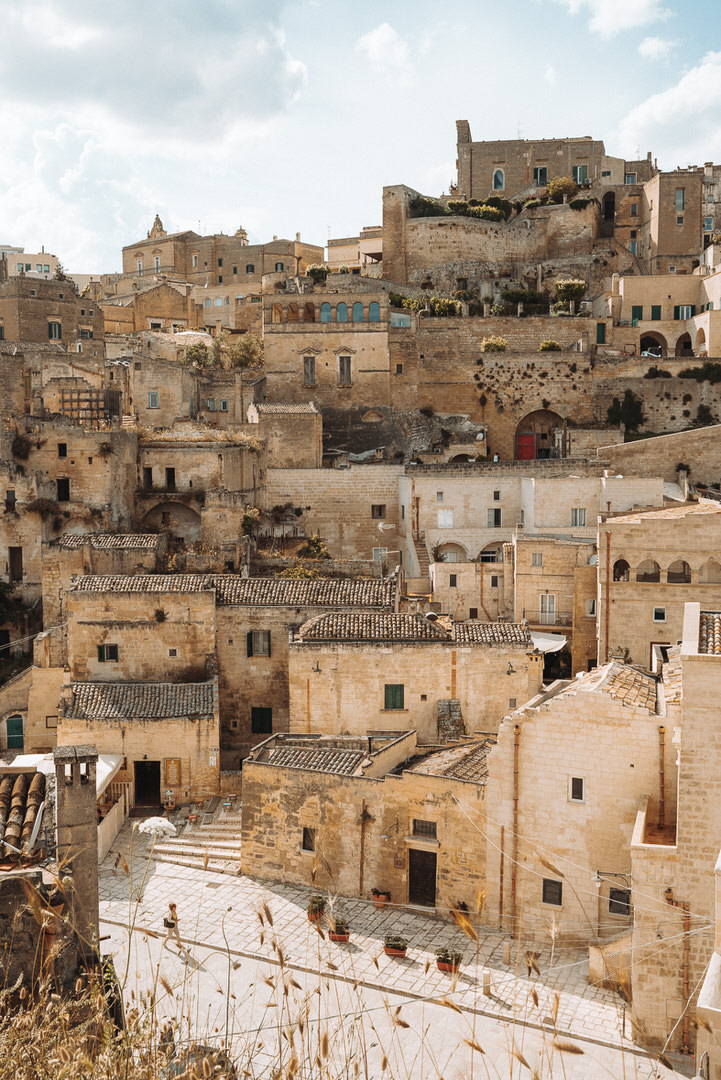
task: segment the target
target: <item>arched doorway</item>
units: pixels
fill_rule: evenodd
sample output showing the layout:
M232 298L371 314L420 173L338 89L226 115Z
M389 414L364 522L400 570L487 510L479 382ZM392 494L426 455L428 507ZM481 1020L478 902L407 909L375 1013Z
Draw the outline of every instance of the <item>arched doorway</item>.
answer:
M680 336L676 342L675 351L675 356L693 356L693 350L690 335L686 333Z
M667 352L667 342L664 336L655 332L647 332L640 338L640 352L642 356L654 356L658 358L665 356Z
M552 438L551 433L553 428L562 426L563 421L560 415L547 409L541 409L527 414L517 425L515 441L515 460L531 460L551 457Z

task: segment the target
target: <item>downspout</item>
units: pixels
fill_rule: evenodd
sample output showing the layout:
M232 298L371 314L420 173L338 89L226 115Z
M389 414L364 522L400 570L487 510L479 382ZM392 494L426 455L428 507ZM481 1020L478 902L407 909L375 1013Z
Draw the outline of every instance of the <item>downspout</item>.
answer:
M513 793L513 833L511 879L511 935L516 936L516 895L517 873L518 841L518 811L519 789L519 761L520 725L516 724L514 730Z
M681 1050L683 1054L690 1055L689 1034L690 1020L689 1022L688 1008L690 1001L689 978L690 954L690 903L677 901L673 897L673 890L669 887L665 893L666 902L671 906L683 911L684 919L683 950L682 974L683 980L683 1040Z
M360 850L359 883L359 896L363 897L364 875L364 859L365 841L366 819L366 801L362 800L361 819Z
M665 825L665 726L659 726L659 750L660 754L659 771L659 800L658 823L661 828Z
M505 826L501 825L500 834L500 856L499 879L499 929L503 928L504 892L504 862L505 858L504 851L504 842Z
M610 610L609 606L610 582L610 563L611 541L611 533L606 531L607 552L606 553L606 593L605 616L605 661L608 662L609 656L609 630Z

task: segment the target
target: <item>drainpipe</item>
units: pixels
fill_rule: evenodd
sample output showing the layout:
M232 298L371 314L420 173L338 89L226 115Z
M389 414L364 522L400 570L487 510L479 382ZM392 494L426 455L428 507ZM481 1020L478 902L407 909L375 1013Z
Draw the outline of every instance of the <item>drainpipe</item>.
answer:
M513 792L513 833L511 879L511 935L516 936L516 895L517 873L518 841L518 810L519 788L519 761L520 725L516 724L514 730Z
M659 800L658 823L662 828L665 824L665 727L659 726L659 750L660 754L659 771Z
M360 850L359 881L359 896L363 897L364 875L364 856L365 842L366 820L366 801L362 800L361 819Z
M606 593L605 616L605 661L608 662L609 656L609 636L610 602L609 598L610 590L610 564L611 542L611 533L606 531L607 552L606 555Z
M673 898L673 889L667 888L665 894L666 902L671 906L683 911L684 919L683 952L682 974L683 980L683 1039L681 1052L687 1055L691 1054L689 1043L689 1022L688 1007L690 999L689 978L690 950L690 904L678 901Z
M500 856L499 879L499 930L503 929L504 892L504 842L505 826L501 825L500 834Z

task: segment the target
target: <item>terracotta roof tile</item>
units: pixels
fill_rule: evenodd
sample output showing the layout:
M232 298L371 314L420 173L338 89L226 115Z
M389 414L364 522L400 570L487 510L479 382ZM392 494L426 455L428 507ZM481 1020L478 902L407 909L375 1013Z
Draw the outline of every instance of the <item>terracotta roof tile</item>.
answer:
M602 692L626 705L644 708L653 713L657 713L657 677L635 667L617 661L613 661L576 679L563 689L558 696L574 694L578 692Z
M700 616L699 639L699 653L714 655L721 655L721 612L709 612L701 611Z
M314 414L319 412L314 403L266 403L255 403L255 408L259 414Z
M101 593L146 593L215 591L218 605L282 606L297 607L309 606L393 608L395 587L393 582L370 579L354 579L350 580L329 578L307 579L245 578L238 575L186 574L168 575L149 574L133 576L88 576L79 578L69 591Z
M454 640L461 644L517 644L532 647L532 639L527 622L516 623L484 622L470 620L468 621L455 623L453 629Z
M214 716L214 683L210 681L203 683L103 683L81 682L71 684L72 698L64 707L64 716L87 720L142 719L171 719L195 716L206 718Z
M441 776L470 783L485 784L488 778L488 755L496 740L485 739L470 745L459 746L437 752L430 755L417 765L412 767L409 771L428 775Z
M261 757L264 762L275 766L317 772L352 775L356 772L366 756L363 752L334 749L279 747L270 749Z
M450 641L449 635L435 623L418 614L409 614L385 612L339 612L316 616L301 626L296 635L296 641L332 641L365 642L389 641L400 642L427 642Z
M160 538L158 534L125 534L87 533L85 534L64 534L53 541L54 545L64 548L76 549L82 547L85 543L89 543L91 547L98 549L156 549Z
M14 862L21 858L15 849L27 852L37 815L45 796L46 776L40 772L7 774L0 777L0 843L3 858Z

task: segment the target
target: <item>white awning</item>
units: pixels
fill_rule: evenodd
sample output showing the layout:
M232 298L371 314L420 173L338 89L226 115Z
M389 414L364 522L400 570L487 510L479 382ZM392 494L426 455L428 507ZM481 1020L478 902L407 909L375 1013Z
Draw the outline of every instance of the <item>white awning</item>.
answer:
M566 645L567 641L566 637L559 634L544 633L533 631L531 635L535 650L545 653L560 651Z
M96 769L96 791L98 797L103 793L120 768L123 758L122 754L99 754ZM54 773L54 762L52 753L42 754L28 754L16 756L12 762L13 769L23 769L29 772L34 770L48 774Z

